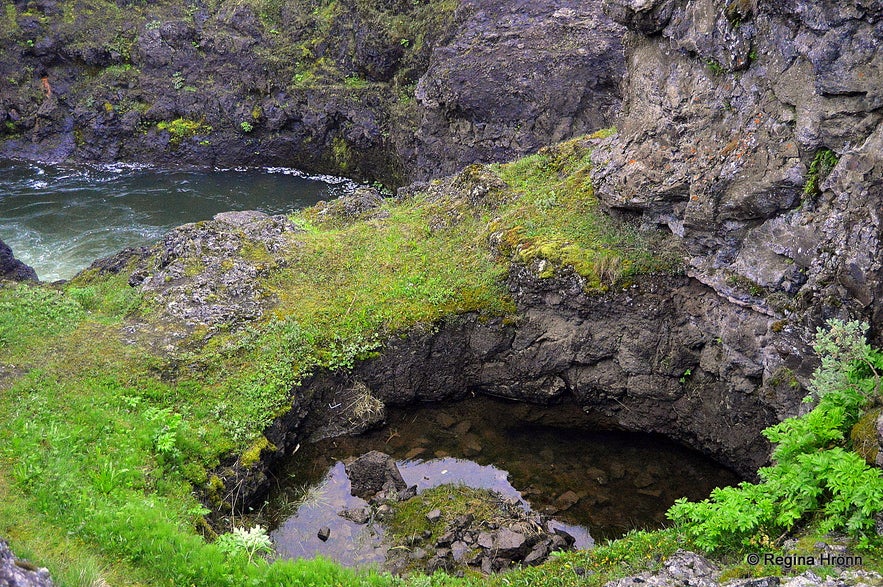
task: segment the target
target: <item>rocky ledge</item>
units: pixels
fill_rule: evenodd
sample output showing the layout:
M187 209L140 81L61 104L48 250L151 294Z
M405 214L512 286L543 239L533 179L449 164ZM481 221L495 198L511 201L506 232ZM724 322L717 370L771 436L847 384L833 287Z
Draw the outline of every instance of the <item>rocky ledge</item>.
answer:
M37 281L37 275L34 269L14 257L12 249L0 239L0 281L4 280L21 281Z

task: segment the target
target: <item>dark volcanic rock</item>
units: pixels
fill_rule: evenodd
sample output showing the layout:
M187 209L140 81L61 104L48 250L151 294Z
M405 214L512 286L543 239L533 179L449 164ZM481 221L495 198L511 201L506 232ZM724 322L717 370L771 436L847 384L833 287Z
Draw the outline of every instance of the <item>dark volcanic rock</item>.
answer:
M372 451L347 464L345 468L352 485L351 491L352 495L369 500L377 494L390 488L398 492L407 489L407 485L402 478L394 459L387 454L376 451Z
M37 275L34 269L14 257L10 247L0 240L0 280L8 279L14 281L37 281Z
M59 0L53 4L13 5L9 18L14 24L0 57L0 109L0 155L57 161L137 161L165 165L283 165L400 185L416 177L434 177L475 161L510 159L541 146L607 125L620 102L618 86L624 70L620 28L601 13L600 0L507 0L501 3L479 0L454 3L431 0L427 2L336 2L333 11L313 11L309 3L287 3L271 16L258 13L247 4L225 1L185 10L171 0L148 1L141 11L121 13L98 6L73 20L63 17L74 9L72 0Z
M47 569L36 567L30 563L16 558L9 548L6 542L0 539L0 587L54 587L54 584Z
M603 15L598 2L515 0L496 2L489 0L467 0L461 3L455 16L454 33L431 54L430 67L417 86L416 95L422 111L416 146L416 178L420 179L453 172L470 163L508 160L515 156L536 151L539 147L609 125L620 105L619 85L624 72L621 38L624 29Z
M465 316L450 319L429 332L417 330L408 337L390 339L381 358L358 365L352 375L372 389L373 395L387 403L396 404L457 398L471 390L523 401L546 403L570 396L603 426L636 431L660 433L711 455L749 477L768 459L769 445L759 431L800 409L803 393L796 377L809 377L814 367L811 349L794 333L778 330L775 318L732 304L707 287L686 277L645 277L630 287L603 295L585 295L578 277L537 279L527 267L514 267L509 281L522 315L516 326ZM320 388L352 385L332 380L315 381Z
M642 217L646 223L664 225L683 238L690 255L690 274L733 303L789 321L803 329L806 340L827 317L870 319L878 338L883 317L883 253L879 210L883 187L883 53L875 49L883 35L880 7L873 3L851 1L820 5L802 0L779 2L634 2L630 0L604 0L609 14L632 29L628 36L628 73L620 132L594 151L596 192L609 208ZM830 151L835 165L832 170L818 163L818 156Z

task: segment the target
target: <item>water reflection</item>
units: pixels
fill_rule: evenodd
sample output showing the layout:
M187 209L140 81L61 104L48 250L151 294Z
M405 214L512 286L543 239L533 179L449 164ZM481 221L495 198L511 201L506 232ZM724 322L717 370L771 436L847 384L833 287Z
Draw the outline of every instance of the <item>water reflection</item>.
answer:
M633 528L658 528L665 522L664 513L678 497L705 498L714 487L738 483L737 476L702 455L655 436L594 431L582 411L571 405L548 408L481 398L448 405L432 405L402 410L391 410L385 427L361 436L330 439L304 448L296 454L285 474L291 485L280 487L270 504L276 503L274 539L282 556L296 557L323 554L350 566L383 561L382 528L376 525L359 526L336 515L341 510L365 505L363 501L349 495L349 483L341 461L376 449L395 456L405 481L421 490L445 483L462 483L471 487L492 489L524 501L526 507L546 513L556 520L555 526L566 530L578 539L578 547L587 548L597 539L615 538ZM311 487L320 487L325 506L318 502L294 513L281 511L278 504L295 502ZM316 531L325 525L333 530L327 544L317 539ZM365 541L364 531L370 533L370 541Z

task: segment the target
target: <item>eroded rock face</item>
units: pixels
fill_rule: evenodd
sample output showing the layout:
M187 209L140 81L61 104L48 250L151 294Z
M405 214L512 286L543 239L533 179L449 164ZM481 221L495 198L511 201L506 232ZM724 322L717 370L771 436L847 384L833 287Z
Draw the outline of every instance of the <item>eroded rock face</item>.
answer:
M21 281L37 281L37 275L34 269L14 257L12 249L0 239L0 281L4 280Z
M102 21L119 13L78 12L75 22L65 18L70 0L52 2L34 2L32 10L10 13L9 26L0 31L0 78L13 81L0 86L0 155L55 161L138 161L165 165L282 165L399 185L448 173L471 162L510 159L551 143L606 126L620 102L618 83L625 69L620 40L623 28L603 16L599 1L465 0L451 19L454 3L341 1L316 13L308 3L283 3L277 11L259 15L250 5L229 1L185 9L170 0L156 0L117 24Z
M432 52L429 69L417 85L416 96L422 110L416 145L416 179L424 179L456 171L468 164L506 160L537 150L542 146L608 126L620 104L619 84L624 72L624 59L620 40L624 29L602 14L598 2L515 0L501 3L490 0L466 0L458 7L452 36Z
M802 325L809 334L828 317L870 317L876 336L883 321L880 204L883 193L883 109L883 53L877 49L883 34L880 5L861 1L827 3L792 0L785 2L645 1L605 0L605 8L614 19L628 27L628 73L620 132L594 151L596 192L610 209L641 216L648 224L665 225L682 237L690 253L690 273L732 302ZM817 160L829 149L840 159L830 173Z
M514 269L510 283L521 313L516 324L480 320L475 316L452 318L428 332L419 330L390 340L380 358L357 365L352 376L383 402L395 404L461 398L474 391L538 404L573 399L603 427L659 433L706 452L748 477L768 459L769 447L759 431L783 418L797 413L803 393L797 378L808 376L813 368L811 353L796 332L778 332L775 319L729 303L709 288L687 277L645 277L636 285L604 295L585 295L578 278L538 279L527 268ZM352 386L352 380L323 375L310 382L306 389L323 403L333 403Z

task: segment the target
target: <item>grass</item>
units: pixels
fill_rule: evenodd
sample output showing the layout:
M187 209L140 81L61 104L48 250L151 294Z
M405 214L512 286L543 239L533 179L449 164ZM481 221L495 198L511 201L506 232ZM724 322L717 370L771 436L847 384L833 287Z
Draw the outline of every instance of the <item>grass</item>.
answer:
M393 517L389 523L389 532L401 542L411 538L420 537L424 531L429 530L432 535L424 541L430 545L444 533L449 523L459 516L471 514L478 520L491 520L504 515L500 496L489 490L472 488L467 486L446 484L427 489L414 498L395 505ZM435 524L428 521L425 514L437 508L442 512L442 516Z
M287 410L299 382L316 368L343 369L377 354L384 339L469 311L487 319L517 312L504 281L513 262L548 263L541 276L575 272L584 277L586 291L602 291L639 272L672 269L671 258L647 252L653 240L602 215L592 192L586 142L577 140L509 165L472 169L403 201L386 200L379 209L351 218L319 206L293 216L305 230L291 235L281 264L266 262L260 249L246 244L239 255L246 261L262 264L261 290L273 303L265 318L255 323L196 329L173 350L155 342L181 326L168 322L158 304L127 285L133 264L116 276L87 272L63 286L0 286L0 490L5 534L15 549L52 569L61 584L163 585L390 584L393 577L353 572L324 561L274 562L224 552L203 538L205 508L196 497L204 494L215 507L230 490L215 473L222 461L238 455L241 461L254 461L273 446L261 435L268 424ZM562 573L577 560L580 555L568 555L549 564ZM182 279L193 279L205 265L195 257ZM602 270L603 256L617 257L617 274Z

